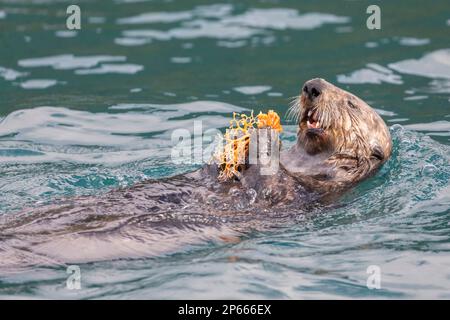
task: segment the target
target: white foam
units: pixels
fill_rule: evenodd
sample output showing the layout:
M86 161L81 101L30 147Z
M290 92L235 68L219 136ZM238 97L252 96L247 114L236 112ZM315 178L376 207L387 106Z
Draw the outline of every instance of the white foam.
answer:
M100 151L89 153L71 153L47 151L32 156L28 155L16 155L0 156L0 163L11 163L15 164L22 163L42 163L67 161L73 163L107 165L120 165L120 164L143 160L152 156L156 153L150 149L144 149L142 150L132 150L100 152ZM161 153L164 150L160 150Z
M221 24L217 23L212 23L204 21L197 21L197 27L190 29L179 29L174 31L174 37L184 39L188 39L204 37L210 38L225 39L238 39L247 38L257 34L262 33L260 31L253 29L240 26L225 26Z
M353 72L349 75L340 74L337 77L338 82L345 84L362 84L366 83L373 84L380 84L384 82L394 84L402 84L403 82L400 76L393 73L393 71L386 68L380 65L373 63L369 63L366 68L361 69Z
M393 69L401 73L416 75L431 78L443 78L450 79L450 49L441 49L427 54L422 57L418 59L409 59L389 64L388 66Z
M6 18L6 12L2 10L0 10L0 19L2 19Z
M443 120L439 120L441 121L437 121L428 123L421 123L404 125L405 128L412 130L420 131L439 132L446 132L450 133L450 121Z
M406 46L420 46L425 45L430 43L430 39L426 38L421 38L407 37L403 37L398 40L399 44Z
M396 113L392 111L386 110L376 108L372 108L380 115L385 116L394 116L398 115Z
M418 95L414 96L409 96L404 98L405 101L414 101L427 99L429 97L426 95Z
M2 78L8 81L12 81L18 79L16 78L22 77L28 75L28 73L20 72L12 69L6 68L0 66L0 78Z
M116 44L124 46L138 46L147 44L152 42L151 39L141 38L137 38L123 37L121 38L116 38L114 41Z
M110 74L114 73L123 74L135 74L143 70L145 68L141 65L133 64L102 64L100 67L91 69L81 69L75 70L75 74L81 75L102 74Z
M167 32L155 30L147 30L149 29L143 30L144 29L140 30L126 30L122 32L123 36L128 38L132 37L137 38L144 38L160 40L164 41L169 40L173 37Z
M432 80L429 84L430 88L426 90L429 92L438 93L450 93L450 79L434 79L436 80Z
M229 15L232 11L233 10L233 6L229 4L214 4L212 5L204 5L196 7L194 11L194 15L201 17L216 18L218 18Z
M182 116L188 113L208 112L209 111L219 112L223 113L240 112L247 109L240 107L235 106L227 103L216 101L199 101L177 104L121 104L110 106L109 109L114 110L160 110L165 111L165 114L169 110L176 113L176 116ZM170 117L175 116L175 114L171 114Z
M58 82L57 80L49 79L31 79L20 83L20 86L25 89L46 89L50 87L55 86Z
M66 146L72 145L91 146L118 147L122 150L139 150L152 148L163 145L171 145L171 134L174 129L183 128L193 132L194 121L201 121L203 128L222 128L228 124L229 116L232 112L241 112L247 109L221 102L211 101L196 101L187 103L167 105L155 104L121 104L110 107L111 113L95 113L56 107L40 107L15 111L4 118L0 124L0 136L12 136L14 141L27 141L39 144ZM193 113L208 112L225 113L223 115L211 115L194 117Z
M236 24L242 26L246 26L258 28L266 28L280 30L290 29L303 30L315 29L325 24L338 24L350 22L350 17L337 16L332 14L316 13L310 13L300 14L296 9L276 8L272 8L270 9L252 9L243 14L232 17L223 18L222 23L231 25Z
M192 59L191 57L171 57L171 59L170 59L172 63L182 64L189 63L193 60Z
M189 11L163 12L152 12L142 13L138 15L124 18L117 19L117 24L141 24L164 23L171 23L193 19L195 17L206 18L219 18L227 15L231 12L233 7L228 4L215 4L211 5L207 5L199 6Z
M376 42L374 42L370 41L372 42L367 42L365 43L365 47L370 48L375 48L379 46L380 45Z
M36 58L24 59L18 61L19 66L28 68L43 67L51 67L57 70L66 70L84 68L89 68L97 66L100 62L112 62L125 61L127 57L123 56L95 55L96 56L81 56L77 57L72 54L66 54L60 55Z
M146 38L164 41L175 39L211 38L227 40L233 40L246 39L255 35L266 34L273 30L284 30L288 29L299 30L309 30L320 27L326 24L341 24L349 22L351 18L322 13L309 13L301 14L295 9L278 8L274 9L251 9L244 13L236 16L229 15L233 8L224 4L216 8L212 6L199 7L190 12L193 18L188 18L188 12L170 13L179 17L183 13L186 19L180 19L181 27L176 27L165 31L153 29L145 29L127 30L122 33L123 37L131 37ZM134 21L151 23L159 14L152 13L144 17L134 17ZM221 46L226 46L231 47L228 43L220 43Z
M149 30L128 30L123 32L124 37L147 37L153 39L159 40L184 39L209 38L222 39L239 39L248 38L254 35L263 33L261 32L263 31L243 26L234 25L225 25L219 22L202 20L194 20L187 23L181 28L175 28L167 31Z
M78 32L73 30L58 30L60 31L56 31L55 34L57 37L64 38L71 38L77 36Z
M228 41L223 40L217 42L217 45L221 47L231 48L235 48L244 47L247 43L247 41L246 40Z
M239 87L236 87L232 89L243 94L249 95L253 95L260 94L267 91L271 90L273 88L270 86L243 86Z
M410 119L408 118L395 118L391 119L387 119L387 121L395 124L395 123L408 121Z

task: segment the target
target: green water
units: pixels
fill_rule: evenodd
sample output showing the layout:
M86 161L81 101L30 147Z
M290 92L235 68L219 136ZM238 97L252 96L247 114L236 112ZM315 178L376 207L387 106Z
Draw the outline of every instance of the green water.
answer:
M68 195L94 194L141 181L189 171L198 166L178 166L170 160L171 134L175 128L192 128L194 119L202 119L205 128L224 128L232 111L273 108L283 116L291 99L307 79L321 77L360 96L376 109L391 128L395 154L375 177L363 183L340 200L342 207L290 223L283 230L250 235L238 244L225 245L204 243L151 259L111 261L80 266L82 273L82 290L67 290L65 268L39 268L28 273L0 275L0 297L85 298L450 298L450 169L450 5L448 1L380 1L382 30L367 30L367 1L180 1L76 1L81 8L82 30L66 30L66 9L73 1L0 1L0 214L13 215L17 210ZM381 271L381 290L369 290L366 285L369 265L379 266ZM286 145L294 142L295 124L284 121Z

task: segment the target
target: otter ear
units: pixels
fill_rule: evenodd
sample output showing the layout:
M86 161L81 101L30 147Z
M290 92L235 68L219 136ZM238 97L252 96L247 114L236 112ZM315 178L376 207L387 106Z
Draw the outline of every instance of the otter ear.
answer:
M377 145L375 145L372 149L371 157L375 158L381 161L383 161L385 159L385 155L381 147Z

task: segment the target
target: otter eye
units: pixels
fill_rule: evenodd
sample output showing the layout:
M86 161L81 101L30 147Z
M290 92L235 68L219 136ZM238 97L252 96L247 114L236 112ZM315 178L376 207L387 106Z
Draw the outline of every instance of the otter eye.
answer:
M383 150L378 146L374 146L376 147L373 147L372 152L372 157L374 157L379 160L383 160L385 158Z
M357 106L352 103L352 102L348 100L347 102L348 106L354 109L357 109Z

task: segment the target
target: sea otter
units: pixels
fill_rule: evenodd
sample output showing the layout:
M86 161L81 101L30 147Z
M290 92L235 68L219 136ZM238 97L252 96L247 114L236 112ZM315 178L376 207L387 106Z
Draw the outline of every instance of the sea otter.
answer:
M173 252L183 245L190 245L205 241L238 241L239 237L250 230L259 230L276 223L283 223L298 215L307 214L310 208L337 195L372 174L390 157L392 146L389 130L379 115L360 98L321 79L312 79L305 83L290 109L291 113L298 123L297 143L291 149L281 152L279 166L270 174L261 174L261 166L257 164L247 166L240 177L231 181L219 182L216 177L220 169L214 163L194 172L166 179L146 181L129 188L114 190L102 195L71 198L60 201L56 204L30 209L11 215L3 215L0 219L0 270L15 269L21 266L74 263L125 258L146 257Z
M258 200L267 199L273 203L290 201L295 194L295 186L300 186L311 192L324 196L338 194L371 175L390 157L392 149L392 143L389 131L385 123L375 111L361 99L350 93L341 89L322 79L318 78L307 81L302 88L302 92L294 101L290 109L290 113L298 123L297 143L287 151L281 153L279 170L270 175L261 175L259 165L248 167L239 180L242 188L246 189L250 188L259 192ZM217 166L212 166L206 175L210 175L217 171Z

